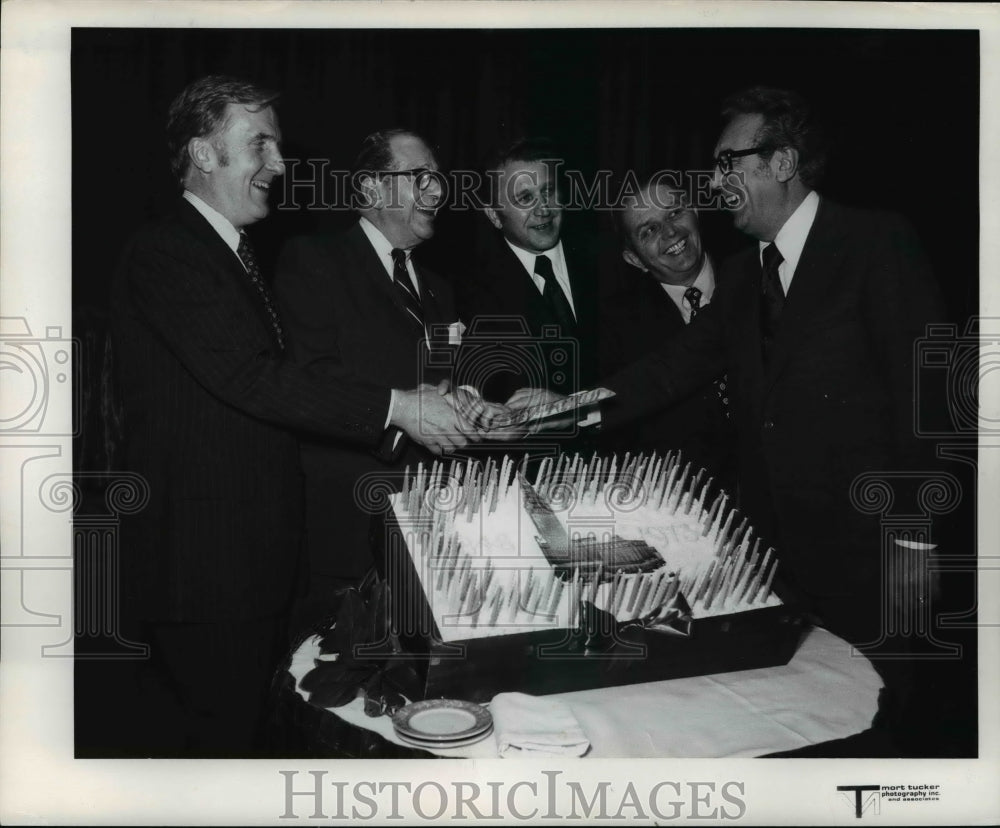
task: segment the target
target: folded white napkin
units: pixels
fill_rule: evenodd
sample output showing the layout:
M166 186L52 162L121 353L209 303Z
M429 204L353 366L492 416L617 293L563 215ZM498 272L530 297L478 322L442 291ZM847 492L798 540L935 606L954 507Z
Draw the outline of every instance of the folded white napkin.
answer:
M531 754L554 754L574 756L582 756L589 748L590 744L573 713L565 703L552 699L536 697L520 693L501 693L494 697L489 707L494 721L494 733L500 757Z

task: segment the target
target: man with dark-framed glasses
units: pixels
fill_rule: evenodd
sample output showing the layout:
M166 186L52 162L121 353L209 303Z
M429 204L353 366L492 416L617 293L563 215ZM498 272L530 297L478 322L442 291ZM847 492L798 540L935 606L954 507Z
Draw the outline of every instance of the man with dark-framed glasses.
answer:
M276 291L292 357L316 372L346 368L361 377L375 377L395 389L450 380L449 350L460 344L461 330L448 282L413 259L414 250L434 235L436 215L446 192L434 153L423 138L405 129L375 132L365 139L352 169L353 203L359 220L342 233L292 240L283 251L277 267ZM399 488L403 467L432 459L432 455L397 429L387 428L378 452L359 450L342 441L303 440L300 451L306 479L306 541L310 570L310 590L296 615L300 627L323 619L338 588L358 584L372 563L368 534L372 512L384 506L371 498L384 495L375 480ZM456 446L476 437L474 428L456 404Z

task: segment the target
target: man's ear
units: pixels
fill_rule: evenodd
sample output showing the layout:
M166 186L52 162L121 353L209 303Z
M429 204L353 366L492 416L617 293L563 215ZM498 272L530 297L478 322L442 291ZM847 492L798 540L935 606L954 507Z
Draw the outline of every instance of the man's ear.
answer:
M799 153L794 147L785 147L775 151L772 157L772 169L774 169L776 181L783 183L791 180L797 175Z
M210 140L203 137L195 137L188 142L187 151L193 165L201 172L207 174L212 172L218 164L218 157L215 149Z
M638 257L631 249L623 249L622 254L623 259L630 265L644 272L648 272L647 268Z
M492 225L497 229L501 229L501 222L495 209L491 207L486 207L484 210L484 214Z
M363 174L358 181L358 185L362 204L361 209L371 209L381 207L383 203L382 193L378 185L378 179L374 176L367 174Z

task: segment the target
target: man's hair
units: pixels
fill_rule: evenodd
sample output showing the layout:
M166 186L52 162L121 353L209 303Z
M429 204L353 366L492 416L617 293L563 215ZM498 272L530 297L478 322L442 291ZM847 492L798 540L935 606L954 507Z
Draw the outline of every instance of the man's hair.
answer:
M480 196L484 204L496 207L498 203L498 189L501 185L499 179L499 171L508 164L514 162L536 162L551 161L562 162L564 158L552 140L543 136L521 138L506 146L496 150L488 156L483 166L485 174L481 180Z
M269 107L279 97L278 93L230 76L212 75L202 78L190 84L174 99L169 108L166 132L172 172L179 182L183 183L189 168L190 160L187 147L192 138L210 136L225 127L228 104L240 104L257 111Z
M412 137L427 143L420 135L408 129L400 128L394 128L374 132L367 136L363 141L359 152L351 168L351 184L355 195L361 195L360 178L363 173L373 173L393 170L396 166L391 143L392 139L398 137Z
M760 86L755 86L727 97L722 104L722 116L726 124L740 114L759 114L763 116L763 123L755 138L754 144L765 146L768 150L760 153L762 157L769 158L775 150L787 147L795 148L799 154L798 169L799 175L805 185L815 187L822 178L826 163L828 150L825 132L815 114L804 98L794 91Z

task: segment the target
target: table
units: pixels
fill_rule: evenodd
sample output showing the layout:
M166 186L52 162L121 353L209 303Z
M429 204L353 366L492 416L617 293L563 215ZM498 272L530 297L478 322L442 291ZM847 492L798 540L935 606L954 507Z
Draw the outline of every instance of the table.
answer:
M569 706L591 743L587 758L644 757L707 758L755 757L846 737L869 728L877 709L882 681L868 660L843 640L822 628L808 628L793 659L784 666L552 695ZM405 747L394 735L390 717L369 718L364 713L361 698L321 714L333 724L360 731L365 748L353 753L374 757L425 756L429 754ZM308 638L292 655L287 674L298 695L296 702L316 712L299 689L300 681L313 666L319 638ZM496 757L496 745L492 736L468 748L434 751L435 755L457 757Z

